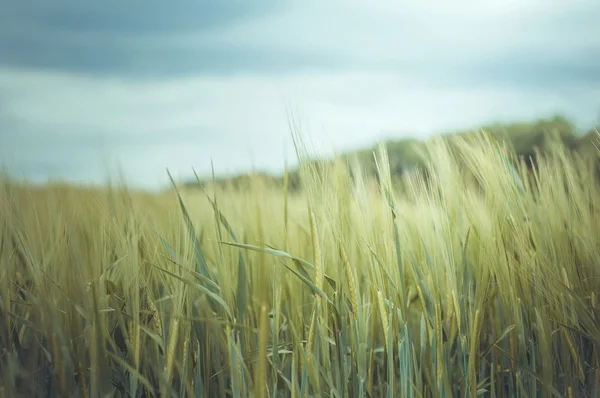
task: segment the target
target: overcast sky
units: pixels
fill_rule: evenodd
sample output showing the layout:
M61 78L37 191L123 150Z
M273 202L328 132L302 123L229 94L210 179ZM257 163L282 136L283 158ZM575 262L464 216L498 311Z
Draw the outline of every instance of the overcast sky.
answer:
M473 127L492 121L532 119L561 112L583 127L599 121L600 109L600 3L596 0L508 0L400 1L326 1L278 2L262 0L243 1L113 1L91 2L58 0L0 1L0 161L16 174L39 182L48 177L101 182L119 166L131 184L153 188L167 183L166 167L179 178L191 174L192 167L203 174L209 172L212 157L217 174L239 173L253 167L275 173L282 169L286 155L291 165L295 161L285 109L291 106L303 122L303 130L322 153L371 145L380 138L426 137L438 132Z

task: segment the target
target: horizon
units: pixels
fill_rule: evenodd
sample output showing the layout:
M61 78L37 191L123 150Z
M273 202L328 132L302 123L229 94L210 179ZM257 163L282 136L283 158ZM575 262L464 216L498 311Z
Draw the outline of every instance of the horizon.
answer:
M175 9L157 1L121 4L112 0L99 5L59 0L51 5L41 2L7 3L0 19L0 162L16 175L38 183L51 178L75 183L98 184L122 171L127 184L144 189L164 189L168 184L167 168L179 182L193 177L192 168L202 175L211 175L211 159L217 175L240 175L253 169L273 175L298 164L290 136L288 111L300 118L303 135L316 156L369 148L379 140L426 139L437 135L498 122L530 121L562 114L582 129L597 125L600 109L600 35L600 5L588 0L566 3L554 1L489 2L485 5L471 0L449 3L436 1L436 7L385 2L373 5L337 1L276 4L264 2L217 5L206 2L184 2Z
M3 168L1 174L4 179L36 187L53 186L69 186L83 188L102 189L112 186L124 186L135 191L149 193L163 193L174 189L169 177L170 170L164 169L165 178L161 184L150 186L137 185L127 182L118 166L111 173L107 167L105 171L106 178L102 180L88 181L78 181L60 177L49 177L41 181L29 180L27 176L20 178L14 178L10 171ZM382 142L386 144L411 140L427 144L433 139L451 136L458 133L470 132L478 134L486 131L484 127L499 123L506 126L523 123L533 123L550 120L556 117L571 121L562 114L528 120L519 120L505 123L499 122L486 123L482 126L470 129L466 128L432 134L424 138L417 138L409 136L405 136L399 139L394 138L388 139L383 138L368 145L348 149L342 152L334 152L322 154L311 153L310 147L303 148L310 157L310 160L332 160L338 156L353 155L360 151L369 150L376 152L378 144ZM283 178L286 167L288 171L293 173L297 171L300 163L298 157L294 155L295 160L283 165L277 170L246 169L229 173L219 173L218 168L214 168L214 182L225 181L254 174L268 178L279 179ZM193 166L189 175L174 180L179 189L196 184L197 179ZM590 126L574 126L573 134L579 138L583 138L588 134L595 131L600 134L597 125ZM199 181L203 183L210 183L213 179L212 169L204 173L197 173Z

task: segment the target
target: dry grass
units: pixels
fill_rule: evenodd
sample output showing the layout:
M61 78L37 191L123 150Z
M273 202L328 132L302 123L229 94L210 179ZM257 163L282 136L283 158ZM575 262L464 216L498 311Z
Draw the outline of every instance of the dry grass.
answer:
M357 168L340 162L319 173L307 166L302 169L303 195L293 195L261 185L259 180L244 192L174 192L158 197L128 192L122 187L103 191L61 187L36 188L5 182L0 192L0 396L125 396L306 397L310 396L469 397L600 396L600 320L598 313L600 283L600 191L593 164L569 154L557 143L531 173L508 152L482 134L477 141L455 141L451 150L441 141L429 145L429 176L407 175L399 190L392 182L383 145L377 154L379 175L377 193Z

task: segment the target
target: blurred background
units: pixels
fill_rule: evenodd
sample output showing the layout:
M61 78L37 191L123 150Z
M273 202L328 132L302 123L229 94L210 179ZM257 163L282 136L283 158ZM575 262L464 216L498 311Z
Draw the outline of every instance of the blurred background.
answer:
M300 2L240 1L126 1L82 2L64 1L3 1L0 13L0 161L12 175L39 183L51 178L72 182L101 184L120 170L130 185L154 190L168 185L167 167L179 181L193 179L192 166L203 176L211 175L211 159L218 176L230 176L254 169L274 176L297 163L290 135L290 114L314 151L320 155L369 149L380 139L394 140L398 156L411 157L401 143L484 126L503 126L515 133L515 142L529 150L536 138L518 138L557 126L574 145L586 145L576 139L591 134L600 121L600 3L596 0L445 1L415 2L304 1ZM403 162L390 155L392 162Z

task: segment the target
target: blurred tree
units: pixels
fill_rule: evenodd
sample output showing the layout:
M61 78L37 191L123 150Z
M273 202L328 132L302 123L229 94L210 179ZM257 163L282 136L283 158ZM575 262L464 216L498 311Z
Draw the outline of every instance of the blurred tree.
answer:
M482 130L489 132L494 138L509 145L516 153L519 158L523 158L531 167L536 160L536 149L542 152L548 150L549 138L553 135L559 138L566 147L570 150L576 151L584 156L597 155L594 143L598 143L596 129L593 129L583 136L579 135L574 125L566 117L559 115L550 118L537 120L532 122L508 123L493 123L482 127ZM391 140L386 143L392 176L396 180L408 171L423 170L426 159L422 156L426 142L411 138L399 140ZM364 149L340 155L344 161L351 161L354 157L358 160L367 176L377 179L377 169L373 154L378 148L375 146L369 149ZM232 183L228 185L237 188L245 187L251 181L246 175L219 180L220 184ZM458 131L441 136L447 140L459 136L468 140L476 137L477 131ZM289 186L292 191L300 189L301 185L300 177L297 170L291 170L289 174ZM311 162L311 166L320 174L324 167L332 164L331 160L325 159L316 159ZM273 177L262 175L265 181L281 186L283 182L283 177Z

